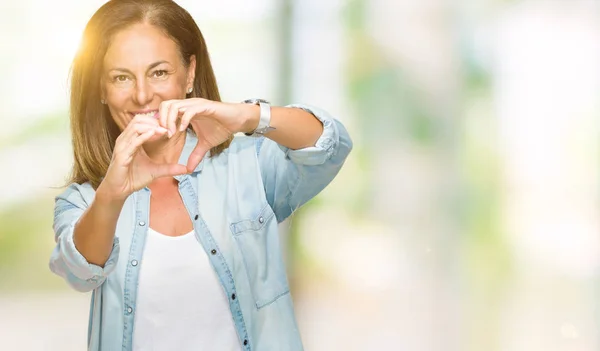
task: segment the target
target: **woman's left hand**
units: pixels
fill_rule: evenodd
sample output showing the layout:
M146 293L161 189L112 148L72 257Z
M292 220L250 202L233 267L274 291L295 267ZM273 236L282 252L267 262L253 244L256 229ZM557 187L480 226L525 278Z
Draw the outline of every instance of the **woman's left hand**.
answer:
M255 105L239 103L228 103L213 101L201 98L191 98L180 100L171 100L162 102L159 108L159 124L168 130L169 138L176 133L185 131L190 124L198 136L198 143L189 157L187 165L188 171L192 172L210 149L223 143L234 133L251 131L258 124L259 116L259 108Z

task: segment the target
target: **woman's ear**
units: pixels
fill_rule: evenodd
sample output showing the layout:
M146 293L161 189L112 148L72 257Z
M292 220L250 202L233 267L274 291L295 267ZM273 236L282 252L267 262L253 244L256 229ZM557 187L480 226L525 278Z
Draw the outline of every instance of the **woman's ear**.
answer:
M196 59L195 55L191 55L190 57L187 75L187 83L188 87L193 87L194 85L195 76L196 68Z
M104 85L105 81L103 77L101 77L100 80L100 100L102 104L106 104L106 94Z

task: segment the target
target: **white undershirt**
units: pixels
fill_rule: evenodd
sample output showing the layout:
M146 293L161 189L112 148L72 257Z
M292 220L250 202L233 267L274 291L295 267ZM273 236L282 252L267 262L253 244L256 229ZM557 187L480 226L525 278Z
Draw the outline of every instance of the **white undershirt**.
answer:
M169 351L206 350L239 351L241 347L236 334L227 298L209 261L201 245L197 240L193 231L179 237L170 237L159 233L149 228L140 269L133 337L133 350L146 351Z

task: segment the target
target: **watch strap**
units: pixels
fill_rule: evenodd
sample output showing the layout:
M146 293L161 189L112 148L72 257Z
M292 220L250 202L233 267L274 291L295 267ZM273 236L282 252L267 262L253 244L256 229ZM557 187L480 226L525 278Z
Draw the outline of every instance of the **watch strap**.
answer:
M271 116L271 107L268 101L260 99L251 99L243 101L245 102L243 103L258 104L260 108L260 114L259 121L258 125L254 131L249 133L244 133L245 135L250 136L254 136L256 137L261 136L270 131L276 129L270 126Z

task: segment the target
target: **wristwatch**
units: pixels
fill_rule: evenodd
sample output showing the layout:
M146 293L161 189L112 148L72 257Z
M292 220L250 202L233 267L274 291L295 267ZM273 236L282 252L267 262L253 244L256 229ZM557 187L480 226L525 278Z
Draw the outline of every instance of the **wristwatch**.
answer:
M271 109L270 104L268 101L261 99L248 99L243 101L242 103L255 104L260 106L260 114L259 123L256 129L249 133L244 133L245 135L255 137L259 137L270 131L275 130L275 128L270 126L271 116Z

